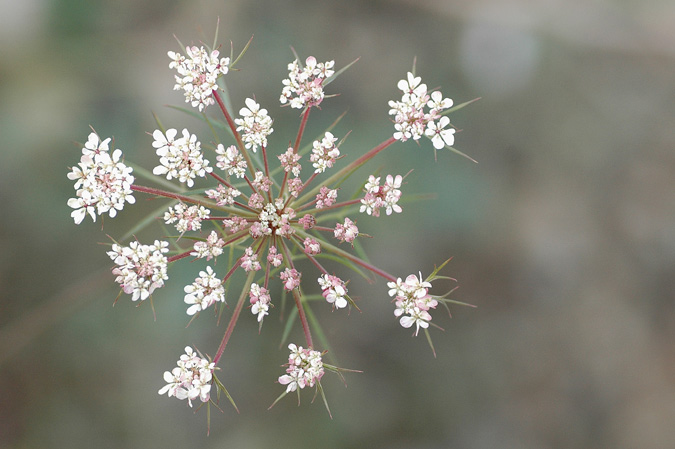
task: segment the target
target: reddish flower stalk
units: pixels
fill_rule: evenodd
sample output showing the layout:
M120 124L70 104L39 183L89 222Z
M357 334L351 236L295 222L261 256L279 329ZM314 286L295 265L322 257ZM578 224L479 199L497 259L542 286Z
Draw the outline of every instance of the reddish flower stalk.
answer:
M213 359L213 363L217 365L225 349L235 327L244 304L247 293L246 289L243 289L241 293L229 322L222 340ZM250 272L245 281L249 286L254 276L255 272Z

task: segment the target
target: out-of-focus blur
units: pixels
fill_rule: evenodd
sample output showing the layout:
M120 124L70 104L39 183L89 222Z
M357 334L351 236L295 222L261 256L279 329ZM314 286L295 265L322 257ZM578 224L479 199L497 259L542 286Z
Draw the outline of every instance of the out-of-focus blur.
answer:
M0 448L304 447L441 448L666 448L675 442L675 5L669 1L384 0L357 1L165 0L103 2L79 0L1 0L0 11ZM117 218L74 225L66 202L75 192L65 173L78 161L91 124L102 137L113 136L127 159L150 169L156 164L151 137L154 110L166 125L208 135L200 123L164 106L184 104L181 92L174 92L167 50L179 50L174 34L185 44L213 38L218 16L224 53L231 40L238 51L253 34L255 38L238 71L226 77L236 109L253 94L276 121L270 144L282 148L297 131L297 111L279 107L278 99L293 46L300 55L335 60L339 68L359 56L361 60L328 88L339 97L327 99L309 121L312 136L348 109L335 135L352 134L341 149L351 155L366 151L393 132L386 102L398 95L396 84L415 63L418 75L458 103L481 96L481 100L451 116L458 129L455 146L479 161L478 165L444 150L435 159L430 142L397 144L369 167L404 173L414 168L402 192L439 192L435 200L404 204L403 214L378 220L359 216L359 227L376 238L366 243L372 261L393 274L427 273L452 255L443 273L459 280L454 298L477 305L476 309L454 307L451 320L437 309L433 320L446 331L431 330L438 356L434 359L423 335L414 339L394 318L385 282L349 284L363 312L319 314L340 364L364 373L347 375L348 388L329 372L323 380L334 418L305 391L299 408L292 396L266 410L284 387L275 383L288 352L277 347L282 328L275 308L259 335L253 317L243 315L225 352L219 376L239 403L240 415L224 403L224 414L212 408L210 437L206 436L206 409L195 414L185 403L157 395L164 371L172 368L186 343L213 354L224 331L207 313L188 328L181 288L197 275L187 263L171 268L169 284L154 295L157 322L147 304L137 309L126 294L112 307L117 291L102 241L121 236L152 204L142 195Z

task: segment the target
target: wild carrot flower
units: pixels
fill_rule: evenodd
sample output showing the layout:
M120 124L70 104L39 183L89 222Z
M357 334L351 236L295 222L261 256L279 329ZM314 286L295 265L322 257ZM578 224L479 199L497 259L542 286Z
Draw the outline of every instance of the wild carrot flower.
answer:
M217 257L223 253L223 248L225 245L224 241L217 232L212 230L211 232L205 241L196 241L194 245L194 251L189 254L201 258L206 258L207 261Z
M219 77L228 73L230 58L219 58L219 50L208 51L203 47L189 46L185 48L187 57L172 51L167 52L172 61L168 68L175 68L179 75L175 75L176 83L173 90L183 90L187 102L201 111L208 106L214 104L212 93L218 89L216 82Z
M132 301L147 299L155 289L160 288L164 285L164 281L168 279L167 272L167 259L163 254L168 252L168 242L156 241L151 245L143 245L136 241L132 241L127 248L116 243L112 245L112 250L107 253L117 266L111 272L118 277L114 280L121 285L123 291L128 294L132 294Z
M153 174L158 175L165 175L168 180L176 178L181 182L186 183L188 187L192 187L194 183L193 179L197 177L203 177L212 171L208 161L204 159L200 147L200 143L197 139L196 135L189 133L187 129L182 130L182 137L177 139L175 137L177 133L177 129L169 129L165 134L158 130L153 132L154 141L153 146L156 150L157 155L160 156L160 165L153 169Z
M266 109L261 109L259 104L252 99L248 98L245 101L247 107L242 108L239 112L242 118L234 120L238 126L236 130L242 132L242 139L245 144L245 148L249 149L255 153L258 147L267 147L267 136L273 132L272 125L272 120L268 115Z
M249 293L251 305L251 312L255 315L257 315L257 321L262 323L263 317L267 315L271 304L271 298L267 289L255 283L251 284Z
M217 302L225 302L225 290L221 280L217 276L211 267L207 266L205 271L200 271L199 276L194 283L185 287L184 290L186 294L184 300L185 303L191 305L187 311L187 315L193 315L209 307Z
M118 148L110 155L108 145L111 139L108 138L102 141L95 133L91 133L82 151L79 167L73 167L67 178L75 181L76 197L69 200L68 205L75 209L71 214L76 224L80 224L88 213L94 222L97 215L108 213L111 218L116 216L118 210L122 210L125 202L132 204L136 201L132 194L131 186L135 178L130 174L133 170L120 161L122 154Z
M361 253L362 247L352 248L360 233L352 214L358 211L377 217L383 209L387 215L401 212L403 175L358 174L363 191L337 199L348 178L381 152L398 141L428 137L436 149L454 144L454 131L446 115L453 102L437 91L429 92L419 78L410 73L397 84L403 95L399 101L389 101L395 128L393 136L365 152L357 148L358 157L350 163L345 162L333 127L319 134L317 141L307 142L305 131L311 112L329 96L323 91L337 76L334 60L321 63L311 56L301 63L299 58L288 64L289 76L283 82L280 103L302 110L297 131L283 130L286 144L279 148L271 139L273 117L252 98L247 98L235 119L220 95L217 79L229 72L240 57L221 58L217 50L188 45L185 55L169 51L170 68L177 70L175 89L183 90L186 100L201 111L216 103L224 119L210 129L228 128L227 135L210 137L203 147L197 136L184 128L179 135L177 128L155 130L147 147L153 146L159 161L152 171L162 188L139 186L122 160L120 149L109 153L109 139L101 140L95 133L90 134L77 167L72 168L67 178L75 182L76 197L68 201L74 221L79 224L88 213L95 222L96 216L107 212L113 218L125 203L134 203L134 191L166 202L163 217L154 212L133 231L137 232L153 223L174 225L181 235L168 237L173 243L156 240L148 246L133 239L126 245L115 242L107 253L114 263L113 276L133 301L144 301L168 280L167 266L184 258L227 259L229 263L219 276L211 266L203 267L192 283L184 287L186 311L194 319L201 312L227 300L232 306L220 309L220 315L230 314L228 326L212 360L196 354L189 345L173 370L164 373L165 386L158 393L192 401L210 402L213 384L234 403L222 384L213 376L247 299L253 316L260 326L277 301L291 300L297 313L285 315L297 320L306 340L306 349L291 343L286 373L277 379L286 388L286 393L316 386L323 396L320 381L326 369L340 375L345 370L324 363L324 354L315 349L312 334L320 325L314 320L310 323L306 310L308 301L322 297L331 309L358 308L346 290L350 279L334 274L334 268L346 268L386 279L395 305L394 314L404 328L429 329L432 309L453 301L429 294L432 280L438 278L436 269L428 279L411 275L403 280L370 263ZM212 126L216 117L203 118ZM138 170L142 176L150 177L147 171ZM215 156L215 169L208 159ZM194 188L196 180L205 187Z
M454 144L454 129L443 130L450 123L447 116L441 116L442 111L451 107L453 103L451 99L443 97L439 91L428 93L426 84L421 83L421 77L416 77L409 71L406 79L400 80L397 86L403 93L400 101L389 101L390 110L389 114L394 116L395 129L394 138L403 142L409 139L418 140L424 135L430 137L435 148L440 149Z
M289 77L282 82L283 84L282 94L279 101L283 104L289 104L293 108L302 109L306 107L318 106L324 98L323 83L335 73L333 69L335 63L331 60L324 63L317 63L317 59L311 56L306 59L304 68L302 67L297 59L288 65Z
M307 387L313 387L320 381L324 374L324 370L321 353L317 351L296 346L295 344L289 344L288 348L290 351L286 373L278 378L278 382L283 385L287 385L286 392L290 392Z
M166 394L170 397L175 397L180 400L188 399L188 403L192 408L192 401L198 398L203 402L208 402L210 398L213 374L216 364L198 356L190 346L185 346L185 354L181 355L177 362L177 366L170 371L164 372L164 380L168 383L157 392L161 395Z

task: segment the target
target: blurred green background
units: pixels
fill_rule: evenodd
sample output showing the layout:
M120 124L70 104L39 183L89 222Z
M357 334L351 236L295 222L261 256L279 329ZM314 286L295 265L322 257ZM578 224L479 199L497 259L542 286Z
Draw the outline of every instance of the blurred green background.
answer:
M668 1L381 0L363 1L184 1L1 0L0 5L0 347L0 448L304 447L443 448L666 448L675 443L675 26L675 3ZM148 207L142 195L116 219L74 226L66 202L74 193L66 173L77 161L91 124L101 136L113 136L128 160L154 168L152 110L170 127L188 127L206 136L196 122L163 106L183 104L168 67L167 50L178 50L173 33L185 43L212 36L220 16L220 42L240 49L254 33L253 45L236 72L226 79L236 106L253 93L276 121L271 142L282 148L295 134L298 113L276 106L292 45L299 53L344 65L358 56L362 59L328 88L341 96L327 100L309 122L312 136L348 108L336 135L353 130L343 150L353 155L365 151L391 135L387 101L397 96L396 85L417 57L417 70L427 84L459 102L483 98L452 117L459 131L455 146L480 161L478 165L444 151L435 163L431 144L397 144L370 167L404 173L414 168L404 192L439 192L436 200L405 205L402 216L358 220L361 230L376 237L366 243L372 261L400 277L419 270L426 274L449 256L455 257L444 272L460 281L454 298L478 305L477 309L455 308L451 320L439 310L434 319L446 332L432 331L439 358L434 359L423 336L414 338L395 321L383 281L372 285L355 279L350 286L364 312L320 314L340 365L365 371L347 376L348 389L330 373L323 379L335 419L307 392L299 409L291 397L266 411L283 387L274 383L288 351L277 349L281 325L269 317L260 336L255 323L241 320L224 356L221 376L241 409L212 413L212 434L207 439L205 409L194 415L185 403L157 395L163 376L188 342L212 354L223 333L207 315L187 328L181 289L196 276L195 267L172 268L172 281L155 295L156 323L149 307L135 308L126 295L112 308L117 292L101 242L124 233Z

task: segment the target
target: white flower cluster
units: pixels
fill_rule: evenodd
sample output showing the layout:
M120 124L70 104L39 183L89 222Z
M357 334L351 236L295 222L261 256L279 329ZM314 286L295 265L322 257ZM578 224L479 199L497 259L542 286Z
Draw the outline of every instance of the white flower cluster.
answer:
M391 215L392 212L401 213L403 209L397 204L401 196L400 187L403 179L401 175L392 176L388 174L384 185L380 186L380 178L370 175L368 181L365 185L365 189L366 193L361 200L360 212L365 212L376 217L380 215L379 208L384 207L387 215Z
M183 301L191 306L187 310L187 314L191 316L209 307L217 302L225 302L225 290L222 282L213 271L211 267L207 266L205 271L200 271L199 276L193 284L183 287L186 294Z
M227 172L229 176L235 176L240 179L244 177L247 166L246 162L235 145L232 145L226 148L222 144L218 144L216 151L218 155L216 158L217 161L216 166L221 169Z
M299 163L301 157L299 154L295 153L293 147L289 147L285 153L277 156L280 161L281 165L285 172L292 172L295 177L300 176L301 166Z
M295 216L294 210L290 208L284 208L285 205L283 199L279 198L273 203L267 203L262 209L258 216L258 221L252 224L250 230L251 237L257 238L266 235L290 236L295 233L295 229L291 225L291 221Z
M237 126L236 130L240 132L246 149L250 149L255 153L258 147L267 147L267 136L273 132L272 124L273 122L269 116L266 109L261 109L259 104L249 97L245 101L247 107L240 109L239 114L243 117L233 120Z
M337 223L334 231L334 235L340 242L345 241L351 244L359 234L358 228L355 224L350 218L346 217L344 223L345 224Z
M254 252L251 247L247 247L244 254L240 259L241 261L240 266L247 272L253 271L257 271L261 270L262 266L258 260L258 254Z
M324 138L320 141L314 141L313 144L312 154L310 157L310 161L314 163L312 164L315 169L315 173L323 173L327 168L331 168L340 155L340 151L335 145L336 139L331 132L326 132Z
M322 101L324 97L323 86L323 82L334 74L334 61L328 61L324 63L317 63L316 58L309 56L305 62L305 67L301 69L300 65L297 59L288 65L289 74L289 78L282 81L283 85L282 93L280 97L281 104L289 103L292 108L302 109L308 107L319 105Z
M193 179L198 176L203 177L212 172L212 167L209 167L209 161L204 159L200 147L200 143L197 139L196 135L190 134L187 129L183 129L181 138L176 139L177 130L172 128L163 133L159 130L155 130L152 135L154 139L152 146L156 149L156 153L160 158L160 165L153 169L153 174L158 175L165 175L168 180L176 178L181 182L186 183L188 187L192 187L194 183Z
M220 206L232 205L237 197L241 195L240 191L232 187L227 187L221 184L219 184L216 189L211 189L204 191L208 198L216 200L217 205Z
M420 272L419 278L413 274L409 275L404 282L399 277L396 282L388 282L390 296L394 297L396 308L393 315L400 318L400 324L405 328L410 328L414 323L416 326L416 336L421 328L427 329L432 318L428 310L435 309L439 302L432 296L428 294L428 290L431 286L430 282L424 281Z
M316 203L315 205L316 209L320 209L324 208L329 207L337 200L337 196L338 190L336 189L329 189L325 186L321 186L319 193L316 196Z
M155 240L153 245L143 245L133 240L127 248L115 243L107 253L117 266L111 272L118 277L114 281L120 284L124 292L132 295L132 301L147 299L155 289L160 288L164 285L164 281L168 279L167 272L167 258L162 254L168 252L168 242Z
M319 382L324 373L321 353L317 351L309 349L304 349L302 346L298 347L294 344L289 344L288 349L290 350L288 366L284 375L280 376L278 380L280 384L287 385L286 392L296 391L298 388L302 389L307 386L312 387Z
M223 248L225 244L224 240L216 233L213 229L205 241L196 241L194 245L194 251L190 253L190 255L209 260L212 258L220 256L223 252Z
M189 207L182 203L178 203L173 207L169 207L169 211L165 212L164 219L166 224L171 224L176 222L176 229L182 233L189 231L197 231L201 229L201 221L209 217L210 210L202 206L195 205L189 206Z
M346 283L336 276L327 274L324 274L317 280L322 290L322 295L328 303L333 304L335 308L342 308L346 307L348 303L347 298L347 290L345 284Z
M208 402L210 398L211 384L215 364L197 355L189 345L185 349L185 354L181 355L176 367L171 372L165 371L164 376L164 380L168 383L157 392L161 395L167 393L169 397L175 397L181 400L187 399L191 408L192 406L192 401L198 398L203 402Z
M257 321L261 323L263 319L268 313L271 302L271 298L267 289L255 283L252 283L249 292L251 307L251 312L255 315L257 315Z
M134 178L131 174L133 170L120 161L122 154L121 150L117 149L110 155L108 145L110 138L101 141L95 133L91 133L82 151L79 167L73 167L67 176L71 180L75 180L76 197L68 200L68 206L75 209L70 213L76 224L80 224L88 213L94 222L97 215L108 213L110 217L115 217L118 210L122 210L125 201L132 204L135 202L131 188Z
M440 91L428 93L426 84L421 84L421 79L408 72L406 80L400 80L397 86L403 93L401 101L389 101L390 110L389 114L395 116L394 121L396 131L393 136L396 140L405 141L411 138L417 141L424 134L432 140L434 148L438 149L454 145L454 128L444 129L451 122L447 116L441 116L441 111L451 107L453 103L451 99L443 97ZM426 106L429 110L425 111Z
M302 273L294 268L285 268L284 271L279 274L279 278L283 281L285 290L290 291L300 286Z
M187 57L172 51L167 52L172 61L168 68L175 68L179 74L174 76L176 83L173 90L183 90L187 102L201 111L206 107L215 103L211 95L213 91L218 90L217 81L218 77L228 73L230 58L219 58L219 53L216 49L209 53L204 47L188 46L186 50Z

